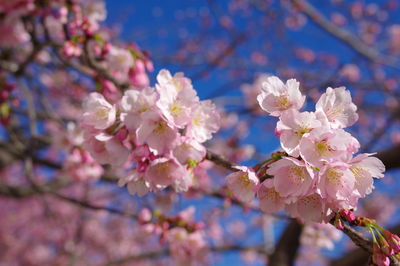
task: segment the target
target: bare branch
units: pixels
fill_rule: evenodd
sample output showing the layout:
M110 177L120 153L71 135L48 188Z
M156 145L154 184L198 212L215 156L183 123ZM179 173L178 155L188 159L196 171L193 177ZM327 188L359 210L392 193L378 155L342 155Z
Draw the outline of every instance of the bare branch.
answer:
M400 70L400 65L396 58L392 57L385 56L381 54L376 50L368 46L353 34L343 29L338 27L332 23L326 18L313 6L305 0L292 0L293 5L297 8L313 21L317 25L324 30L351 48L356 52L365 58L373 62L392 67Z
M298 249L300 245L300 238L303 228L303 226L299 224L296 220L292 220L283 233L278 243L274 252L270 256L268 261L268 265L273 266L280 266L293 265L296 258Z
M214 153L210 151L207 151L206 158L208 160L214 162L214 163L227 169L235 172L239 170L237 169L232 167L236 165L235 164L227 160L221 156Z

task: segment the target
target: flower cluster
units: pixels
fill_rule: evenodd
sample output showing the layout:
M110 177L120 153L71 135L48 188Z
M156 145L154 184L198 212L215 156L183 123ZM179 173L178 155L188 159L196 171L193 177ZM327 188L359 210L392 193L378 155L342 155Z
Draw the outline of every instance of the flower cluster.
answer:
M284 84L278 77L269 77L263 85L262 91L257 98L262 109L272 115L280 118L276 128L276 134L280 139L281 146L287 155L269 164L265 173L273 177L265 179L258 187L257 195L262 210L269 213L285 209L288 214L306 221L313 221L317 222L328 221L334 213L342 209L356 209L358 199L372 192L373 187L373 177L382 178L385 168L382 162L369 154L361 154L354 156L360 146L359 142L349 133L343 129L357 122L358 116L356 112L357 108L352 101L350 94L344 87L328 88L316 104L316 112L299 112L305 100L299 89L299 82L293 79L289 80Z
M194 221L194 216L195 208L191 206L183 210L174 217L168 217L161 214L157 211L152 212L147 209L142 209L139 215L139 220L144 232L151 233L158 235L161 243L167 243L172 257L177 265L202 265L206 263L206 261L208 250L208 243L206 242L204 229L204 223ZM188 264L189 260L191 263Z
M238 171L231 174L226 177L227 184L228 188L232 191L236 198L237 198L244 202L251 202L254 197L255 191L259 182L258 178L256 174L252 168L241 166L234 166Z
M149 85L149 79L146 72L154 70L152 63L148 58L147 52L143 51L135 44L124 45L122 47L111 44L111 36L101 30L100 23L106 19L106 15L105 2L95 0L93 1L85 1L79 4L72 4L73 12L69 14L67 8L63 5L54 3L51 7L51 16L47 16L47 24L55 30L48 32L54 40L63 36L63 23L67 22L68 14L72 16L72 21L68 25L67 30L71 38L65 41L60 51L62 55L69 60L87 53L91 58L91 65L106 71L112 75L114 79L122 83L129 83L137 87L143 88ZM115 93L117 90L100 78L99 82L105 92L103 94L107 97L110 89Z
M91 93L84 104L84 113L81 120L82 125L85 129L85 140L83 145L91 154L96 161L102 164L110 164L114 166L133 165L132 169L118 182L122 186L127 184L129 192L141 196L150 191L159 190L171 185L176 191L185 191L191 186L193 177L193 168L205 157L206 149L202 144L209 139L219 128L219 116L214 105L211 101L200 101L189 79L178 73L173 76L166 70L161 70L157 77L158 82L155 87L148 87L141 90L131 89L126 91L120 101L115 104L111 104L99 93Z
M49 156L53 156L60 151L63 151L64 162L62 165L62 169L61 174L64 175L74 181L83 182L88 182L97 180L104 174L104 168L93 159L89 152L85 151L82 146L84 141L83 131L73 122L68 122L66 128L62 127L59 123L49 122L45 125L52 138L52 143L54 144L52 148L49 152Z

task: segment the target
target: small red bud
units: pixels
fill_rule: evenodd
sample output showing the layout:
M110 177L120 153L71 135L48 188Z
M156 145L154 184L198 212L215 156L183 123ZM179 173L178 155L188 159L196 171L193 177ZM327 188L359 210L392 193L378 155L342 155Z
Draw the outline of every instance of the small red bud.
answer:
M345 209L340 211L340 215L345 218L348 222L354 222L356 219L356 215L355 217L354 213L350 210Z
M384 237L386 238L387 242L392 249L394 250L394 253L399 253L400 251L400 237L397 235L390 232L386 230L384 230L383 233Z

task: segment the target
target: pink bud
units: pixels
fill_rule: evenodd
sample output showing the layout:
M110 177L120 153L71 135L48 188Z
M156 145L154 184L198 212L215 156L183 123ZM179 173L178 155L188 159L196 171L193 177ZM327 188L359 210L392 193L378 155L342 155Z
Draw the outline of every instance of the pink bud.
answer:
M345 218L348 222L354 222L356 219L356 215L355 217L354 213L350 210L345 209L340 211L340 215Z
M390 232L386 230L383 231L384 236L386 239L391 248L394 250L394 253L399 253L400 251L400 237L397 235Z
M373 262L379 266L388 266L390 265L390 261L389 257L384 254L376 243L374 243L373 250L373 257L372 255Z
M120 129L115 136L116 139L122 142L122 141L126 139L129 133L127 129L125 128L127 127L124 127Z
M280 133L281 135L280 131L276 130L278 129L276 128L275 127L274 134L276 137L280 137Z
M384 254L388 256L391 256L395 254L394 250L391 247L388 243L385 238L381 237L380 239L380 243L381 249Z

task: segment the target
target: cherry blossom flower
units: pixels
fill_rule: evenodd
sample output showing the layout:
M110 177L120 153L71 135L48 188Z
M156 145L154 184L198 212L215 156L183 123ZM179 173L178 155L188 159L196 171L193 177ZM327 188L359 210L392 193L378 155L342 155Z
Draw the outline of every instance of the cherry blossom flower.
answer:
M266 180L260 184L257 190L257 197L260 201L260 206L261 210L267 213L273 213L279 211L283 209L287 200L286 198L281 196L280 193L275 190L274 186L274 182L272 179L268 179Z
M128 74L129 70L134 64L134 60L130 52L126 49L120 48L115 46L111 46L111 48L107 56L107 61L109 69L116 74L118 78L122 80L126 80L128 78Z
M331 217L332 212L326 205L323 198L319 195L317 193L302 197L298 199L294 202L290 204L286 205L285 209L286 213L287 213L293 217L299 218L303 221L308 222L328 222Z
M105 99L100 93L92 92L88 97L84 103L84 112L82 118L82 123L86 125L92 126L93 128L101 130L109 127L115 122L116 118L116 108L105 100Z
M356 181L355 183L355 187L358 191L360 193L361 197L365 197L366 195L371 193L373 188L373 177L377 178L381 178L384 176L383 173L385 171L385 167L383 163L379 159L375 157L369 157L374 154L360 154L355 157L349 162L350 166L350 170L354 175Z
M217 132L219 128L220 124L220 117L217 111L215 105L209 100L201 101L196 107L193 111L192 115L192 119L188 125L186 129L185 135L192 138L196 139L200 144L211 138L213 133Z
M83 9L84 16L87 17L91 24L94 28L93 31L97 30L98 26L98 22L104 21L105 20L107 16L107 12L105 6L105 2L103 1L92 0L84 2Z
M321 112L325 115L330 124L332 128L344 128L352 125L358 120L357 107L352 101L351 97L350 92L345 89L345 87L339 87L333 89L329 87L323 95L322 94L316 105L316 111Z
M129 90L125 91L124 95L121 100L121 106L122 110L126 112L122 117L122 119L127 128L134 134L142 122L142 114L149 111L154 109L155 104L158 97L154 89L149 87L140 91L134 90Z
M192 169L188 169L182 166L181 171L176 174L177 175L172 186L177 193L185 192L188 191L189 188L193 186L194 178L193 172Z
M143 174L139 173L136 169L134 169L126 175L119 179L118 184L121 187L127 185L128 192L132 195L133 195L137 194L140 198L141 197L147 194L150 190L150 185L144 178Z
M182 128L190 122L192 110L199 102L196 92L192 87L190 79L184 77L182 73L177 73L173 78L168 70L161 70L157 77L159 84L155 85L160 96L157 105L170 123L179 128Z
M311 132L313 129L321 126L321 122L317 120L316 115L310 112L300 112L294 109L290 109L283 112L277 125L276 129L277 133L280 138L281 145L284 150L290 155L294 157L299 157L299 145L300 141L304 134Z
M104 171L102 167L92 158L88 152L79 150L78 149L74 149L71 154L68 155L63 166L63 169L68 176L72 179L76 181L87 181L96 180L100 178Z
M267 77L267 82L263 83L262 91L257 97L258 102L262 109L269 113L272 116L280 116L282 112L291 108L295 109L297 110L301 108L305 100L305 96L302 96L299 87L299 83L294 79L288 80L285 85L277 76Z
M350 198L353 193L358 193L354 191L355 183L355 178L352 172L347 164L340 162L336 162L324 166L319 173L320 179L320 183L318 186L321 191L321 195L329 201L335 202L338 201L345 201Z
M307 195L310 191L313 184L314 174L312 170L303 162L291 157L285 157L275 162L270 165L266 173L275 177L273 179L274 183L274 187L279 194L284 197L297 197Z
M166 186L170 185L175 182L178 178L185 176L186 169L181 165L174 159L163 158L159 158L151 162L146 172L145 176L145 180L149 181L153 185L157 185Z
M107 141L100 141L93 137L90 137L84 141L83 147L90 152L91 156L100 164L110 164L115 166L119 166L123 165L126 161L129 155L129 151L122 143L117 140L113 138Z
M162 69L157 76L157 80L158 84L156 84L156 90L160 93L162 98L169 98L170 100L177 97L178 94L183 90L189 95L196 95L196 92L194 90L190 79L184 76L183 72L176 73L173 77L168 70Z
M237 166L233 168L240 170L227 176L226 179L228 187L233 193L236 198L242 201L247 202L251 202L255 195L255 188L260 183L254 171L250 168L242 166Z
M181 138L180 142L181 143L177 145L173 151L173 154L178 161L182 164L194 163L199 162L205 157L206 153L206 148L201 144L196 141L196 140L188 138Z
M207 245L202 233L203 232L197 231L190 233L185 229L177 227L170 230L167 238L170 245L169 249L177 264L178 265L188 265L188 261L193 262L197 261L201 264L203 264L206 257L205 256L207 252Z
M357 151L360 145L358 141L347 132L341 129L330 130L330 129L321 127L323 128L317 128L305 136L301 139L299 147L299 151L302 157L306 162L315 167L321 167L328 162L336 159L349 153L353 154Z
M150 111L142 115L143 121L139 127L136 132L137 140L143 143L147 143L150 148L161 154L163 153L167 153L175 147L178 140L179 136L178 132L168 124L166 120L156 111Z

